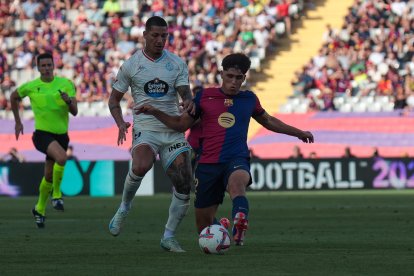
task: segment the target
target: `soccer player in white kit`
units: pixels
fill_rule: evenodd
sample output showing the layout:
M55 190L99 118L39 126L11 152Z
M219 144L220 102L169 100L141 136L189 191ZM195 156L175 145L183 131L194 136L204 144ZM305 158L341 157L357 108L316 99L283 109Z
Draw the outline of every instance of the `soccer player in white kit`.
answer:
M136 105L148 103L171 115L179 115L178 93L183 101L183 108L190 112L194 112L193 107L192 96L189 85L188 70L184 60L164 49L168 34L168 29L166 21L162 17L154 16L147 20L144 33L145 45L144 50L139 50L124 63L119 70L109 101L109 109L119 129L118 140L118 145L125 141L130 123L124 121L120 104L125 93L131 88L131 93ZM133 142L131 150L132 164L125 181L121 205L110 222L109 227L110 234L118 236L131 208L131 204L144 176L151 168L158 153L165 170L174 185L172 200L169 210L169 217L165 227L165 231L160 244L163 249L173 252L185 252L175 238L175 231L189 208L191 184L193 182L190 156L191 148L185 139L184 134L171 129L167 127L153 116L141 114L137 115L133 114Z

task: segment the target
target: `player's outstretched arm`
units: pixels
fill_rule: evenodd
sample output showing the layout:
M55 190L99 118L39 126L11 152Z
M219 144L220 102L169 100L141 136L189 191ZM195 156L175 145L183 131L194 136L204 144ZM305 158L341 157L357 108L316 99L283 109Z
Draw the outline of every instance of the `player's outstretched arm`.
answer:
M115 121L119 129L117 145L123 144L124 141L126 141L126 134L128 133L128 129L131 125L129 122L125 122L122 115L122 110L120 105L120 101L121 101L124 95L125 94L120 92L115 89L113 89L108 102L108 106L110 110L111 114Z
M172 116L165 113L157 109L150 105L146 104L145 105L137 106L134 109L135 114L143 114L152 115L168 127L175 130L179 132L184 132L192 126L195 120L186 112L179 116Z
M10 97L11 107L14 117L15 121L15 136L17 141L18 139L20 134L23 134L23 124L22 124L19 112L19 104L21 100L21 98L16 90L11 95Z
M312 143L314 142L314 138L311 132L307 131L303 131L290 125L289 125L274 117L270 115L266 112L261 115L257 116L254 117L255 120L267 129L271 130L271 131L288 135L297 137L299 139L306 143Z

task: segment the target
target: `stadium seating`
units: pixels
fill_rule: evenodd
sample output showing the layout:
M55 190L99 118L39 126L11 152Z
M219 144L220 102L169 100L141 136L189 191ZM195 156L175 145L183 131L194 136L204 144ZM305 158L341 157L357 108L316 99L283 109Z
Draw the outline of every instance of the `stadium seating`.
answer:
M6 34L0 33L0 47L7 62L0 64L1 72L8 73L15 83L14 87L1 87L1 91L7 98L16 87L37 76L34 59L37 54L45 50L53 51L55 59L56 73L72 79L77 87L77 101L82 102L106 101L118 69L124 60L131 56L135 50L143 47L142 31L146 18L156 14L168 19L171 35L165 48L180 55L189 65L191 86L201 85L206 86L217 85L220 81L217 68L224 56L230 51L239 49L251 57L253 70L260 71L268 50L275 47L275 41L286 32L285 19L278 14L278 5L283 1L240 1L241 5L232 1L194 1L159 1L161 7L151 6L151 1L125 0L116 0L116 12L105 11L106 0L70 1L53 1L33 0L36 9L26 11L24 3L28 0L22 0L19 5L7 1L2 5L1 16L5 17L9 27ZM291 0L289 17L298 18L304 7L303 0ZM109 113L98 108L85 108L80 104L80 115L85 116L105 116ZM134 43L133 51L126 49L118 42L126 36L127 41ZM95 90L98 83L102 84L104 97L100 99ZM249 34L241 38L241 26L249 26L245 31ZM212 41L218 45L220 49L209 49L208 44ZM30 105L25 105L24 110L30 109ZM4 75L0 74L0 83Z
M314 111L337 110L341 112L367 112L392 111L399 108L406 113L414 110L414 103L407 99L414 97L414 86L412 80L414 65L412 58L412 51L405 47L396 47L396 45L407 45L414 37L414 30L411 23L413 17L414 7L412 1L355 1L350 8L341 28L334 28L328 25L321 41L320 51L304 66L302 71L297 75L292 83L294 90L301 91L301 96L296 92L290 97L297 98L306 97L312 99L306 111ZM325 106L322 101L322 93L315 93L311 90L324 91L328 86L332 91L333 107ZM292 106L292 100L289 100L281 106L280 111L288 113L303 112L303 106ZM304 79L309 81L311 77L312 85L300 90L294 88L305 84ZM398 99L400 103L396 104L398 88L403 90ZM322 104L312 104L315 102Z

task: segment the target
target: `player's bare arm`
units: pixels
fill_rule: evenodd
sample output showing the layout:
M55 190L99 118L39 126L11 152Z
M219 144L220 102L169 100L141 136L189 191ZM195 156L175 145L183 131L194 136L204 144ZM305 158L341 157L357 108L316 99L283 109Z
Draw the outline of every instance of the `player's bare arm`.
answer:
M177 91L181 97L183 102L182 101L182 105L183 109L193 115L195 114L195 106L193 101L192 100L193 97L189 85L184 85L186 86L181 86L177 87Z
M194 122L194 118L190 116L188 112L184 112L181 116L172 116L165 113L150 105L146 104L144 105L135 107L134 110L135 114L143 114L152 115L166 125L166 126L179 132L184 132L192 126Z
M22 124L19 112L19 105L21 101L21 98L16 90L11 95L10 97L11 107L14 117L15 121L15 136L17 141L21 133L22 135L23 133L23 124Z
M78 112L77 103L76 98L74 97L69 97L68 94L60 90L59 91L60 95L63 101L67 104L69 108L69 112L74 116L76 116Z
M313 143L314 139L312 133L308 131L303 131L290 125L286 124L280 120L272 116L271 116L266 112L265 111L262 115L256 116L254 118L255 120L267 129L268 129L275 132L284 134L297 137L299 139L306 143Z
M113 118L114 118L119 130L117 144L119 145L123 144L124 141L126 141L126 135L128 132L128 128L132 125L128 122L125 122L122 115L122 110L120 104L121 101L124 95L125 94L120 92L115 89L113 89L108 102L109 109Z

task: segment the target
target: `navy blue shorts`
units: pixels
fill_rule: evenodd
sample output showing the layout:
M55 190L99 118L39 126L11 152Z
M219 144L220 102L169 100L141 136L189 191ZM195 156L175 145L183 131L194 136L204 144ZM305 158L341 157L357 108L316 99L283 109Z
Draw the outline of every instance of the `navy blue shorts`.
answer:
M195 208L205 208L216 205L222 204L227 186L229 177L234 171L242 169L246 171L250 174L250 161L246 158L238 158L226 163L216 163L212 164L204 163L199 163L195 172L196 183L195 192L195 199L194 204ZM249 186L252 182L250 176Z

